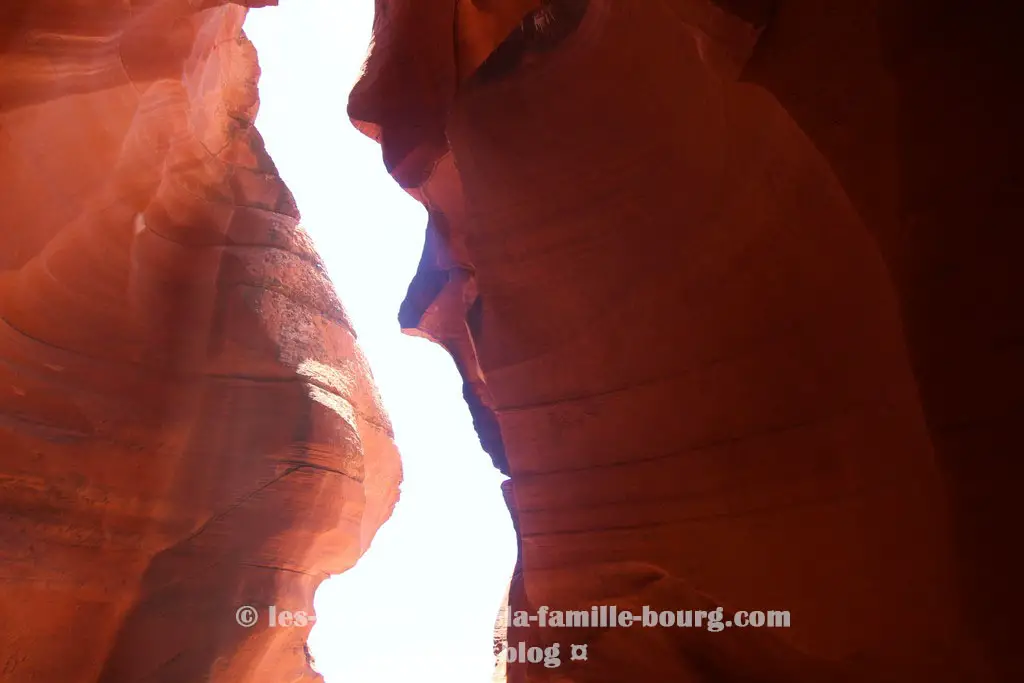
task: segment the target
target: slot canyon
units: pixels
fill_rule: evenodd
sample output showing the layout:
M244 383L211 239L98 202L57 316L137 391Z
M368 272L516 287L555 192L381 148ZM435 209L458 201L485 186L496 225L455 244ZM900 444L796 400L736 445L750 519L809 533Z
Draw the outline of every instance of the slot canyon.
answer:
M386 171L428 211L422 258L394 325L440 344L454 359L482 447L508 479L501 486L520 542L508 600L513 611L558 608L787 610L789 629L510 627L508 641L562 645L562 666L510 663L509 683L1011 683L1024 680L1017 616L1022 615L1019 493L1024 452L1024 225L1022 183L1019 10L1012 2L914 0L376 0L374 39L361 77L336 119L378 142ZM259 104L257 53L242 31L247 11L275 0L0 0L0 683L264 683L317 681L305 644L309 628L243 630L229 617L237 605L307 603L322 579L353 567L396 506L403 472L394 432L353 327L254 123ZM588 643L588 661L569 661L569 642ZM323 72L319 88L342 88Z

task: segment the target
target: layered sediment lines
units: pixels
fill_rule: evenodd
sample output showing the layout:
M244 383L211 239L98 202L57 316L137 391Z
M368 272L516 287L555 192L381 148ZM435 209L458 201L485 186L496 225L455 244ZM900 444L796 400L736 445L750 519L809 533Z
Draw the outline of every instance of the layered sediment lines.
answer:
M1016 48L1009 11L989 2L966 15L937 3L666 0L561 0L537 2L379 1L374 50L349 103L355 124L380 142L388 170L430 210L424 256L401 313L402 327L437 340L455 356L484 447L511 479L510 503L521 539L520 564L509 595L514 609L615 604L621 608L790 610L793 627L783 630L608 629L577 632L509 629L508 640L563 644L563 666L510 665L512 681L1006 681L1020 677L1011 621L1020 609L1020 560L1013 543L1024 366L1020 271L1011 261L1021 248L1019 100L1009 91ZM568 641L589 643L589 662L568 662Z
M303 651L308 629L242 628L234 617L239 606L291 606L312 612L312 593L323 577L354 565L394 506L401 473L392 433L354 334L309 238L298 225L299 214L252 124L258 107L256 54L241 29L247 8L239 4L169 0L91 2L7 0L0 10L0 539L0 680L73 682L316 680Z
M656 606L661 609L789 610L793 627L784 630L508 629L508 640L563 644L562 667L509 665L511 681L917 681L990 683L1024 679L1015 647L1021 557L1014 545L1024 380L1021 253L1020 105L1013 3L982 2L965 11L942 3L784 0L556 0L380 0L373 52L349 105L353 121L381 143L386 167L430 211L423 259L401 312L402 327L442 343L455 358L484 448L512 481L504 486L521 544L509 598L512 609ZM8 0L0 8L0 589L0 680L20 682L312 680L302 648L307 629L243 629L234 620L240 605L308 605L319 580L354 563L395 504L400 468L387 423L353 332L253 124L257 103L255 53L240 31L246 7L210 0ZM589 662L568 662L568 642L588 642Z

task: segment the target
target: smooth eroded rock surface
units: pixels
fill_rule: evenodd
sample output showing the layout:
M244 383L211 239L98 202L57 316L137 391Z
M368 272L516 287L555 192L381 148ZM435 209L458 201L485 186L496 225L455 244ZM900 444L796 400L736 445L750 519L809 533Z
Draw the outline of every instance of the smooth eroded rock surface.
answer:
M512 681L1010 681L1022 677L1013 622L1021 610L1018 496L1024 375L1021 254L1020 99L1012 90L1020 50L1011 9L990 1L965 11L943 3L786 0L553 0L495 41L492 27L523 3L475 0L380 0L373 53L349 104L356 125L381 142L388 170L431 211L423 259L400 316L403 327L441 342L457 359L485 449L512 478L509 499L521 538L521 558L509 595L514 609L658 606L662 609L790 610L792 629L710 632L701 629L509 630L509 641L562 642L563 666L510 665ZM570 642L589 642L589 662L567 662Z
M1014 4L987 0L969 7L912 0L378 0L375 46L348 112L362 130L380 141L387 169L431 212L423 258L401 313L402 327L442 343L455 357L482 444L511 481L503 488L520 537L520 556L508 594L512 609L656 606L661 609L789 610L791 629L507 629L510 642L562 643L562 667L510 664L510 681L871 682L999 683L1024 679L1016 643L1022 569L1017 537L1024 371L1021 269L1019 42ZM0 681L74 683L311 680L302 645L308 629L241 628L234 619L240 605L309 607L317 582L354 564L394 505L400 471L388 426L349 324L252 123L257 106L255 53L240 31L246 8L216 0L7 0L0 8L0 650ZM571 642L589 643L589 662L568 662Z
M240 29L247 9L239 4L189 0L6 0L0 10L0 505L0 678L6 683L314 681L303 650L308 628L266 629L266 606L312 611L313 590L323 578L354 565L397 501L400 466L389 425L345 313L253 123L258 104L256 54ZM249 630L236 624L235 611L244 604L260 609L260 623Z

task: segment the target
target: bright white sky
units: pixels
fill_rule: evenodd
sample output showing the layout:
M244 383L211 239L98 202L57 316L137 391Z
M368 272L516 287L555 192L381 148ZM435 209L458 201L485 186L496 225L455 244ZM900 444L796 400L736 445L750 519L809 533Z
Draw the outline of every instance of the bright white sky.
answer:
M296 196L305 227L315 241L357 331L394 425L405 468L401 502L355 569L324 582L315 598L317 620L309 644L326 683L408 683L415 681L486 683L493 673L491 630L516 558L515 537L498 485L503 478L480 448L461 394L461 382L448 354L427 341L401 335L396 314L421 253L426 212L386 174L377 145L352 129L346 114L347 97L366 55L372 21L374 0L281 0L280 7L251 10L244 29L259 51L261 107L256 123L280 172Z

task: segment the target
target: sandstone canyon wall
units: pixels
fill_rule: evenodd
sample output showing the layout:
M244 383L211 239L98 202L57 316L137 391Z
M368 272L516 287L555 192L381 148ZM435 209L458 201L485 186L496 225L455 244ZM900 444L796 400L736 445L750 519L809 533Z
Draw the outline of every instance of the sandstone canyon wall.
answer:
M184 0L4 0L0 8L0 514L0 679L6 683L316 681L303 650L309 628L243 628L234 621L237 607L275 604L312 612L312 592L323 578L353 565L397 500L400 467L389 426L343 310L307 235L297 226L299 214L252 124L258 106L256 53L240 30L247 8L225 2Z
M454 353L485 450L511 478L510 503L520 537L520 563L510 593L514 609L585 609L589 606L790 610L793 628L782 630L607 629L573 633L552 629L510 629L508 639L536 644L589 642L589 662L510 666L512 681L1024 681L1015 635L1021 607L1018 513L1024 373L1020 171L1017 11L1007 3L958 4L907 0L557 0L543 3L494 0L379 1L374 51L349 103L355 124L380 142L390 173L431 212L423 258L400 315L403 327L436 340Z
M510 630L509 640L589 642L590 661L558 667L510 665L511 681L1007 682L1024 679L1015 650L1021 564L1016 546L1022 385L1020 140L1012 3L903 0L557 0L536 13L537 0L378 0L375 47L349 107L356 125L379 140L388 169L431 212L423 259L400 315L403 327L436 340L453 352L484 448L512 480L504 487L520 538L520 561L509 594L513 606L787 609L791 630ZM0 551L0 681L84 682L308 681L302 630L240 629L233 620L237 605L308 602L323 575L352 566L394 504L400 472L389 429L347 320L252 124L257 104L255 55L240 30L246 8L213 0L6 0L0 8Z

